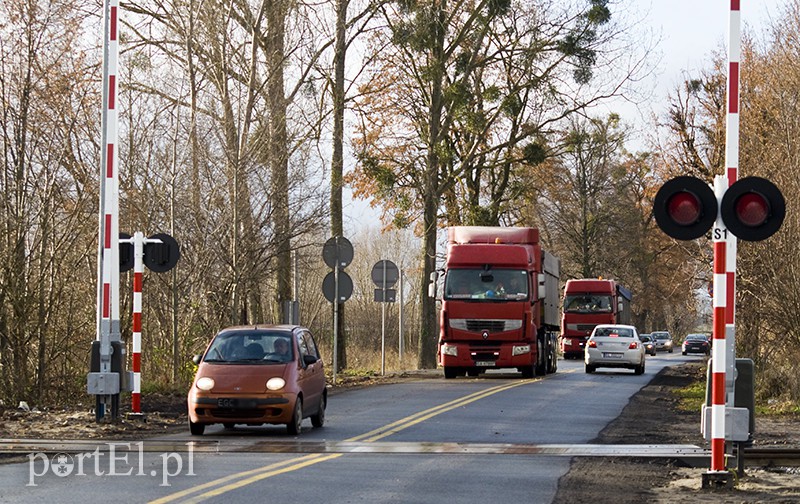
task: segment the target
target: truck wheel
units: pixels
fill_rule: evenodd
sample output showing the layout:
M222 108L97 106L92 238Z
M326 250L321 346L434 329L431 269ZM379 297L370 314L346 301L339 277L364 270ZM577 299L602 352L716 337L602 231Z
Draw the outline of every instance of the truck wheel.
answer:
M529 367L525 367L519 368L522 374L522 378L525 379L532 378L536 375L535 371L534 366L527 366Z
M538 338L537 345L537 356L535 366L535 374L539 376L544 376L547 371L547 358L544 354L545 351L543 342L541 338Z
M479 375L481 371L480 370L480 369L468 369L467 372L467 376L474 377L480 376Z
M558 354L556 348L551 348L551 350L548 354L548 358L547 373L556 373L558 366Z
M450 366L445 366L444 369L444 375L446 379L451 379L455 378L459 375L459 371L457 368Z

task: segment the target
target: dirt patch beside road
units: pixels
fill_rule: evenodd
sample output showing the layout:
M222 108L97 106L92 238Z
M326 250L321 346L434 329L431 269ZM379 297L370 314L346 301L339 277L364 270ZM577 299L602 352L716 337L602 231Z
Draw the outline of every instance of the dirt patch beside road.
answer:
M800 502L800 471L795 468L746 468L745 475L737 481L734 490L702 489L702 475L709 469L681 467L677 461L623 458L619 457L580 457L573 460L570 471L559 480L559 487L554 504L590 503L594 504L649 503L711 503ZM619 417L601 432L593 442L603 444L692 444L703 447L708 446L700 431L700 412L685 412L678 408L679 399L673 392L705 378L705 363L692 363L665 369L635 395ZM775 446L800 448L800 417L757 417L754 446Z

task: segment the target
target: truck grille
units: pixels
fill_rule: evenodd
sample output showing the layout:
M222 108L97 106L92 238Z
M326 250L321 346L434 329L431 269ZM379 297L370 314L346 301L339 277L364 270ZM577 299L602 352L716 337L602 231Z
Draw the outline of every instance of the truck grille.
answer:
M519 329L522 325L522 321L518 319L450 319L450 327L454 329L464 330L472 332L481 332L486 331L490 333L500 332Z
M480 361L495 361L499 359L500 351L500 347L495 344L493 345L488 345L484 342L476 342L470 345L470 354L473 360Z

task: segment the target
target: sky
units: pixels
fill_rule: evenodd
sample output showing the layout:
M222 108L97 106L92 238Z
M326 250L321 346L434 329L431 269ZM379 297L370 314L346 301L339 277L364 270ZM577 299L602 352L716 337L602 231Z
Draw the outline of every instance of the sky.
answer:
M641 128L645 123L643 118L662 111L668 95L683 79L683 74L696 75L698 70L706 68L714 52L723 48L728 52L730 0L614 0L618 7L624 7L629 17L642 20L641 30L660 40L654 56L661 58L657 66L657 73L643 84L653 89L653 98L639 107L624 103L612 106L613 110L619 113L624 121ZM791 0L740 0L741 30L760 34L786 7ZM350 215L346 227L351 228L360 226L365 220L376 221L379 214L364 201L352 199L349 203L345 201L345 212ZM641 140L634 138L627 150L634 151L645 149ZM352 196L346 190L345 198Z
M618 0L630 10L629 15L636 19L642 19L642 29L661 41L655 50L661 58L657 68L657 74L646 83L654 89L653 99L639 109L646 117L651 111L658 112L662 104L666 103L668 93L683 81L683 74L697 75L699 70L707 68L714 52L721 50L728 55L730 0ZM760 34L784 10L791 0L740 0L741 32ZM636 110L632 107L619 110L625 121L638 121Z

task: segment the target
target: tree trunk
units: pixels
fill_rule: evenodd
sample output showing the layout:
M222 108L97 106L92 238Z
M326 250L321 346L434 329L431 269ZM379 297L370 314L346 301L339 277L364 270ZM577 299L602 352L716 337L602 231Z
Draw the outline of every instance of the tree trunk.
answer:
M287 11L287 0L277 0L269 3L267 17L268 34L266 52L269 63L270 75L268 81L268 97L270 116L269 161L271 165L274 205L273 219L275 232L276 256L276 272L277 288L276 293L278 309L283 317L283 302L291 299L292 291L290 228L288 171L287 128L286 122L287 108L284 85L285 31L285 22Z
M343 147L344 101L346 46L346 21L348 0L337 0L336 5L337 18L336 23L336 35L334 61L333 105L334 120L330 199L331 223L331 237L343 236L343 216L342 193L343 161ZM346 346L347 342L344 303L338 303L337 329L338 340L337 350L337 371L347 368L347 357Z

